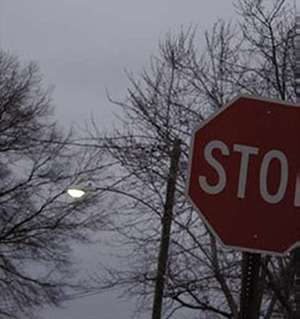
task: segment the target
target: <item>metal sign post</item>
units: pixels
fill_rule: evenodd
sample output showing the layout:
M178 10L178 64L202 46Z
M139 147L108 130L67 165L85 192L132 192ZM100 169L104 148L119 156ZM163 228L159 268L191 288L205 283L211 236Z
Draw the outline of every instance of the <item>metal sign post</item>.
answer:
M298 13L296 17L295 37L295 59L296 57L294 74L295 80L295 85L296 99L297 103L300 103L300 13Z
M260 272L260 268L261 254L258 254L245 252L243 253L242 268L242 282L240 302L240 306L239 319L258 319L260 310L260 303L258 291L259 276Z
M294 72L295 84L296 102L300 104L300 15L299 12L296 16L295 37L295 68ZM295 267L294 287L295 309L295 316L296 318L300 318L300 248L297 248L294 253Z

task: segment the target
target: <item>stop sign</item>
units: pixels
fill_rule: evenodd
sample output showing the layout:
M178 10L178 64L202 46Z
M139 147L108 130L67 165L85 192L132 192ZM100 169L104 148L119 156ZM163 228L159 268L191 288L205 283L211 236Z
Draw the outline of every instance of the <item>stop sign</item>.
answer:
M247 96L240 96L234 100L194 131L191 144L189 168L188 196L210 229L220 240L226 246L251 251L284 254L300 243L300 107L294 104L268 100Z

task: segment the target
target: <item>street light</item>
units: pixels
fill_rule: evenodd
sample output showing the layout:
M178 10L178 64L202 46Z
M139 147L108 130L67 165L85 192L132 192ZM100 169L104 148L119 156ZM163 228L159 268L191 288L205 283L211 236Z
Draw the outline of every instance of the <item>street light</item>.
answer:
M157 267L155 281L154 295L152 309L152 319L161 319L163 300L163 293L164 289L169 249L171 231L171 227L173 216L173 212L175 201L176 184L179 167L179 162L181 154L181 143L180 139L176 139L173 144L172 153L170 157L170 165L167 183L166 195L163 212L162 221L162 226L159 251L157 262ZM81 198L87 194L87 188L82 188L78 186L73 187L69 187L67 191L69 195L75 198ZM136 199L135 196L132 196L124 191L112 188L106 188L105 191L112 191ZM96 188L98 191L100 188Z
M77 199L81 198L86 195L87 192L82 188L78 186L72 186L67 189L67 193L73 198Z

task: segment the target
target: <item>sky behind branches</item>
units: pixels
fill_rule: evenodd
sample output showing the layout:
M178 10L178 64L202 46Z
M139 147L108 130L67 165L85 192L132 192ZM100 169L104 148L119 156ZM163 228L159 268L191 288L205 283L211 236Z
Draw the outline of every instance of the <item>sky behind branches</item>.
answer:
M117 109L108 102L106 93L107 89L113 97L122 99L126 94L126 80L125 69L132 73L137 77L148 64L150 57L158 52L158 45L168 32L177 33L183 28L197 27L200 40L205 30L220 18L230 19L234 11L231 0L33 0L0 0L0 48L17 55L24 62L35 61L39 64L47 86L53 87L53 103L55 107L55 116L61 125L67 127L74 125L82 127L92 113L101 129L109 126ZM118 292L87 297L66 303L64 309L47 309L41 312L39 319L132 319L133 302L117 299ZM101 247L88 247L85 251L77 252L86 265L96 265L98 261L109 259L109 251L103 242Z

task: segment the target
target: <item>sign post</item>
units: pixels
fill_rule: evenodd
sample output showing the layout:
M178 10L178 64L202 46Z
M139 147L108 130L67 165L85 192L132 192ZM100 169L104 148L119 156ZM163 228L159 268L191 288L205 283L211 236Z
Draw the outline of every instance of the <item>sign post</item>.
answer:
M259 309L260 311L258 296L258 287L259 281L260 267L261 255L255 253L243 252L242 269L242 286L241 291L240 304L239 319L255 319L259 318Z
M296 95L297 103L300 104L300 16L299 11L296 16L295 41L295 54L296 60L294 72L295 82L295 91ZM297 248L294 253L295 267L294 285L295 305L295 312L296 318L300 318L300 248Z

